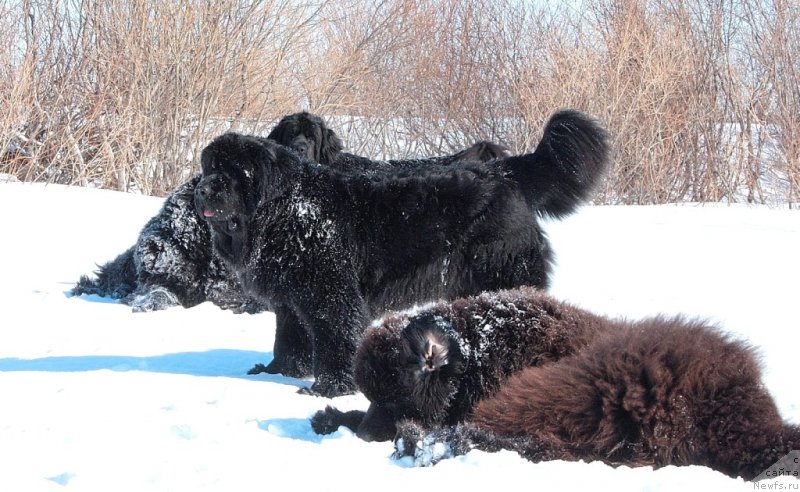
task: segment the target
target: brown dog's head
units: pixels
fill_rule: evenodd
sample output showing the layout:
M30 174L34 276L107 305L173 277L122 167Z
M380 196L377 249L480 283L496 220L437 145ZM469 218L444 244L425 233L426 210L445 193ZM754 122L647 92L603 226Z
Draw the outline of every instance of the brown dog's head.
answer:
M429 427L447 423L450 411L450 403L458 390L460 377L464 370L466 358L461 346L460 338L448 320L439 315L425 313L407 319L401 316L387 318L383 325L368 332L363 339L355 358L354 375L357 386L370 401L370 406L357 431L359 437L368 441L390 440L394 437L397 423L404 419L415 420Z
M282 145L290 148L302 157L329 166L343 149L343 144L335 132L326 125L322 118L313 114L304 111L283 117L267 137Z

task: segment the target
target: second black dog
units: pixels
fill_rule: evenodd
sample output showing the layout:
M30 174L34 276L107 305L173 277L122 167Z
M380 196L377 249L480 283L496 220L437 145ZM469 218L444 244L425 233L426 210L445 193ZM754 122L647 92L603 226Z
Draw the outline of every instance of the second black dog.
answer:
M462 161L487 161L499 158L509 157L511 153L507 147L491 141L479 141L469 147L454 154L414 159L401 159L377 160L343 151L344 146L340 138L319 116L304 111L285 116L270 133L267 138L292 148L302 155L306 155L311 160L345 171L353 171L371 174L401 170L414 170L419 168L440 165L448 165Z

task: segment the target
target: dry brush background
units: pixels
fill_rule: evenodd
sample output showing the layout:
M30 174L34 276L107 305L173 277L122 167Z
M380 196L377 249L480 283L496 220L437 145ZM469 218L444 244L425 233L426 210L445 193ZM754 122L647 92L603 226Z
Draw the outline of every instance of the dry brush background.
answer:
M797 204L800 199L800 3L794 0L590 0L559 3L521 0L0 0L0 98L0 171L26 181L44 181L164 195L196 171L198 151L215 135L230 130L265 134L281 115L305 109L325 116L353 152L379 158L446 154L482 139L501 141L519 153L534 148L547 117L558 108L574 107L595 115L612 132L615 168L595 201L599 203L658 203L680 201L738 201Z

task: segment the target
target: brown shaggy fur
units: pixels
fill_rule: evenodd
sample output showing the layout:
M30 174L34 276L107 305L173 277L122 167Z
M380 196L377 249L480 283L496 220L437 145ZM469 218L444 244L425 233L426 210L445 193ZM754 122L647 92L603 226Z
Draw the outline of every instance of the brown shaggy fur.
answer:
M436 430L412 421L400 424L397 442L398 456L413 455L419 464L427 464L477 448L486 450L513 449L534 462L555 459L578 460L599 460L612 465L641 466L704 465L731 476L754 477L800 445L800 428L783 422L772 398L763 386L757 359L750 345L734 339L711 325L679 318L655 318L635 323L607 320L590 344L575 354L546 365L523 370L506 380L497 392L476 404L468 423ZM432 449L449 449L448 456L436 456ZM440 441L450 446L433 446Z
M324 434L344 424L369 441L396 438L397 457L412 455L418 464L427 464L474 449L492 451L510 448L530 460L598 460L609 464L635 466L704 465L732 476L752 478L800 445L800 427L783 422L773 400L762 384L759 364L753 348L706 323L681 317L658 317L636 322L604 318L527 287L434 304L418 311L388 315L381 324L366 333L356 355L354 373L357 386L371 402L367 412L341 412L329 407L312 418L313 429Z

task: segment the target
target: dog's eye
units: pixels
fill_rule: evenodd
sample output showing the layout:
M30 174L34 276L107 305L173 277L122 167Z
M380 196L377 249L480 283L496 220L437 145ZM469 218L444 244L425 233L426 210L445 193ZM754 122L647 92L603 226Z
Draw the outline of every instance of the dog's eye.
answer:
M238 229L240 224L239 223L238 219L234 218L228 220L228 228L231 232Z

